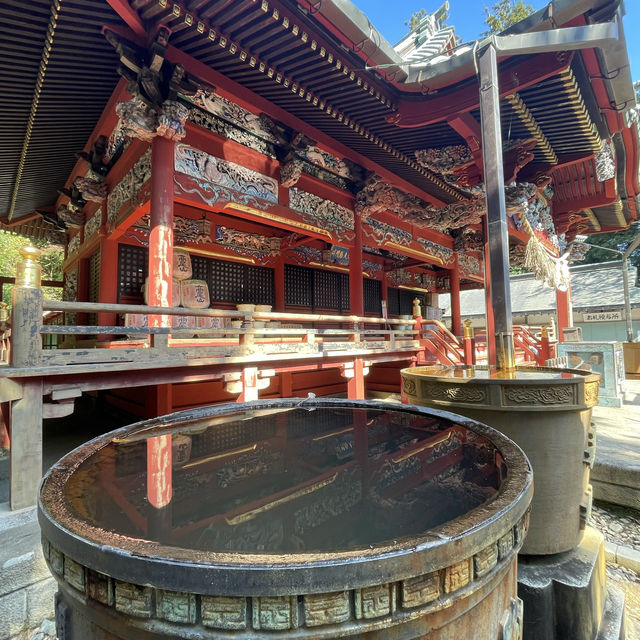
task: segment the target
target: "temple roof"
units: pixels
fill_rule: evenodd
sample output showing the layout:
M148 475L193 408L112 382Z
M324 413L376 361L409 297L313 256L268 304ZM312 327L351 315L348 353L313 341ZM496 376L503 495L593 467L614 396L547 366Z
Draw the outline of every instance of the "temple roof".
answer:
M468 191L418 162L415 151L458 145L477 146L479 131L478 89L473 46L453 51L452 56L407 64L348 0L335 0L318 4L309 0L238 1L94 0L79 1L35 0L28 4L12 0L0 6L0 73L6 89L0 97L0 136L6 149L0 158L0 221L27 219L36 210L51 210L75 163L74 153L83 149L117 83L118 55L100 32L105 27L136 46L145 47L150 34L161 24L171 28L167 60L181 63L197 78L216 87L220 94L241 96L243 103L273 116L398 187L438 207L468 201ZM509 33L542 33L556 26L617 22L619 40L603 42L601 48L503 57L500 64L504 145L526 138L535 138L532 159L519 171L518 180L534 181L546 174L553 178L559 222L574 226L580 233L625 227L637 216L638 129L629 130L625 120L633 94L618 5L607 0L553 0L548 7L510 29ZM596 155L610 137L615 178L599 179Z

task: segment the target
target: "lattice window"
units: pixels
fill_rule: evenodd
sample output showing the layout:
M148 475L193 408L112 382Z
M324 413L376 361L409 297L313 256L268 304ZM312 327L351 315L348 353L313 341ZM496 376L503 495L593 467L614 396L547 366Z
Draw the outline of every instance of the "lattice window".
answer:
M350 290L349 275L344 273L339 274L340 288L340 298L341 302L340 311L344 312L350 309Z
M318 270L314 270L314 308L337 310L340 308L340 280L339 276L342 275L332 271Z
M143 300L142 288L148 273L148 251L146 248L124 244L119 244L118 269L118 301L121 302L135 304L142 304Z
M88 263L88 302L99 302L100 273L100 268L101 258L100 249L90 256ZM98 317L96 313L90 313L88 316L88 321L89 325L97 325Z
M365 313L374 313L380 316L381 312L381 301L382 295L381 282L375 279L363 278L364 309Z
M289 305L313 307L313 270L307 267L303 267L295 265L285 265L285 304Z
M212 301L218 302L241 303L246 302L260 304L273 304L274 298L274 278L273 269L266 267L260 267L227 261L216 260L200 256L192 256L192 262L193 278L206 281L209 287L210 296Z
M245 302L260 304L269 304L273 305L274 299L274 274L272 269L263 267L251 266L247 266L246 271L246 281L245 296L242 301Z

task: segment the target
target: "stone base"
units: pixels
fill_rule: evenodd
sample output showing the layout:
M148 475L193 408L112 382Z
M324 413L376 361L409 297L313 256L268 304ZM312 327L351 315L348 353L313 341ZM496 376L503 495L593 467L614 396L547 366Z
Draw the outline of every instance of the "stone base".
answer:
M583 540L576 549L564 553L545 556L520 556L518 564L518 594L524 604L524 625L523 640L622 640L624 636L623 614L624 610L624 595L615 587L606 585L606 563L604 549L604 540L601 534L591 527L587 527Z

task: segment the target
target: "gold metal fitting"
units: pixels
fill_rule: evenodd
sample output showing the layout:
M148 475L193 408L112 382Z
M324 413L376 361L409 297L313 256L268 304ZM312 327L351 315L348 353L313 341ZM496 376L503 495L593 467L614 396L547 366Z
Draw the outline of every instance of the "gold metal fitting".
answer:
M37 261L43 251L39 249L30 245L19 250L23 260L17 264L15 286L30 288L40 288L41 284L41 267Z
M420 299L416 297L413 301L413 317L415 318L417 317L421 317L421 310Z
M471 327L472 321L468 319L464 321L464 338L466 339L470 339L474 338L474 330L472 326Z

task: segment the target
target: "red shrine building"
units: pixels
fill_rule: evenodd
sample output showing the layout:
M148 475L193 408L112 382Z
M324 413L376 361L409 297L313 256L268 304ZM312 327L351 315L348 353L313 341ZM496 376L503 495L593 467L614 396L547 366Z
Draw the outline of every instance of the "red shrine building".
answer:
M63 304L25 295L23 315L12 319L12 359L6 358L1 398L7 423L25 420L26 432L13 434L12 453L17 462L40 432L42 416L65 415L82 392L104 392L112 402L142 417L194 406L254 398L344 394L357 399L372 391L399 391L399 370L413 363L461 359L460 289L486 287L488 261L482 125L476 56L483 43L459 43L452 28L441 25L442 11L428 17L394 49L353 4L307 0L34 0L28 4L12 0L0 6L3 92L1 99L0 220L3 229L65 245ZM496 39L510 264L525 264L557 291L559 327L570 322L568 267L575 235L625 229L639 217L638 122L619 3L608 0L554 1ZM38 463L36 451L12 481L12 507L29 504L34 483L23 479ZM451 293L451 327L439 323L437 293ZM40 325L42 310L57 311L63 325ZM531 45L551 41L556 49L541 52Z

